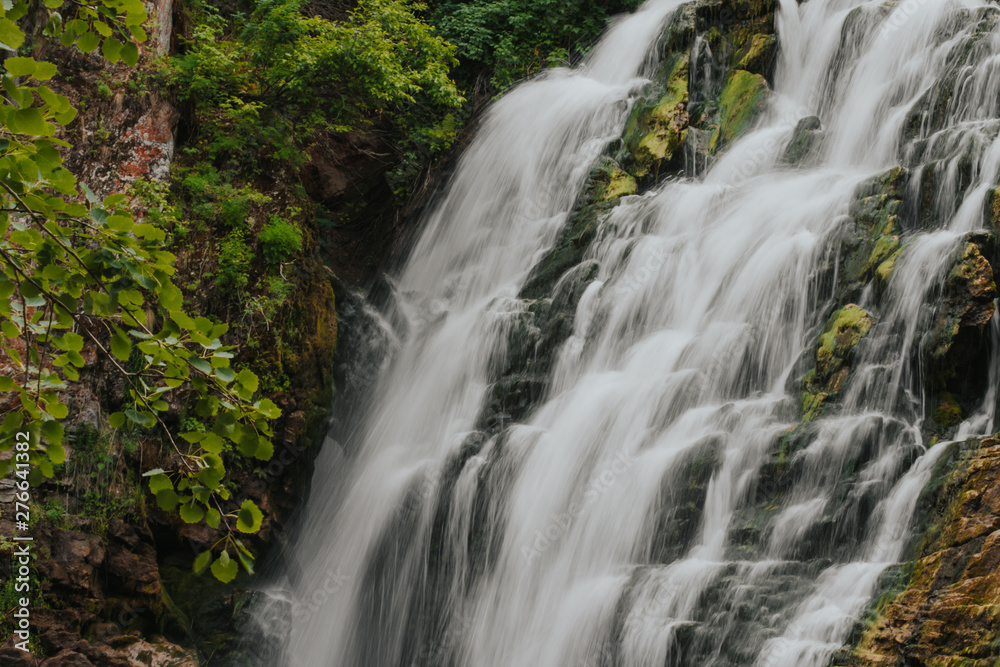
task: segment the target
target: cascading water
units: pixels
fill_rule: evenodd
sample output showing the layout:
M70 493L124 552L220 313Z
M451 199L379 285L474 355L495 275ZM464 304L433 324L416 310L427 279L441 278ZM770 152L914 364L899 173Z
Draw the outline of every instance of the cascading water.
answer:
M285 661L301 667L660 667L664 665L825 665L877 589L878 576L904 552L916 500L944 446L924 443L920 348L933 299L964 234L981 226L984 197L1000 176L1000 30L985 30L936 123L913 129L909 113L948 70L952 51L978 27L971 14L983 3L924 0L895 7L853 0L782 0L777 22L781 56L767 113L700 177L663 182L641 196L626 197L601 220L583 262L555 285L553 301L577 289L571 328L549 372L543 399L522 423L483 420L485 407L527 321L524 283L558 238L597 158L623 133L633 99L655 67L657 39L680 0L650 0L638 13L617 23L578 70L555 70L518 87L493 107L399 278L399 308L410 328L344 463L323 452L296 552L303 567L290 596L298 602ZM785 461L793 480L778 508L754 505L777 446L802 419L798 410L802 363L833 307L829 274L840 271L836 249L858 187L899 162L935 183L934 230L910 230L881 295L869 286L837 316L862 339L836 408L798 428L799 447ZM826 137L808 166L791 169L781 158L799 118L814 114L824 120ZM992 395L956 438L992 430Z

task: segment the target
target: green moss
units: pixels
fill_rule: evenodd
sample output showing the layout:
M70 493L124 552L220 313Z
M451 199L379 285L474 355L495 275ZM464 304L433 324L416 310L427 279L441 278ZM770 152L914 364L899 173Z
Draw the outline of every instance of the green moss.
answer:
M933 416L934 421L945 427L950 427L958 425L962 420L962 412L961 408L950 393L945 392L942 396L936 409Z
M901 249L897 249L891 256L880 264L876 270L876 273L879 279L884 283L888 283L895 268L896 262L901 253Z
M835 370L849 351L867 334L872 324L873 320L865 310L854 304L849 304L842 308L832 317L820 339L816 355L818 372L822 374L827 374Z
M722 113L721 136L728 144L746 131L762 107L769 91L768 83L763 76L742 70L733 70L728 74L719 98L719 103Z
M865 266L865 274L876 268L892 256L900 248L899 237L894 235L882 235L876 242L870 254Z
M630 122L626 132L626 143L630 152L629 171L638 179L651 173L657 174L662 163L670 161L685 139L688 120L687 106L688 98L688 55L683 55L676 60L665 79L665 91L653 107L640 107Z
M635 194L637 191L637 184L635 178L623 170L617 167L612 167L607 174L607 182L600 200L603 201L611 201L624 196Z
M769 61L773 58L774 52L777 45L777 37L772 34L754 33L750 39L749 46L738 62L736 67L740 70L763 74Z

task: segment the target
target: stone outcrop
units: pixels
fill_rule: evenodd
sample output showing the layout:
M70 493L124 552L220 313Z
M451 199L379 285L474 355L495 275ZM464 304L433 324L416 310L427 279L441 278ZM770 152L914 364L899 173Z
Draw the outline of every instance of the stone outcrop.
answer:
M921 502L923 523L927 526L910 560L890 575L898 582L881 596L862 627L854 649L838 659L837 664L854 666L869 665L901 666L905 665L993 667L1000 662L1000 483L1000 440L990 439L951 445L955 451L939 463L936 482L931 485Z

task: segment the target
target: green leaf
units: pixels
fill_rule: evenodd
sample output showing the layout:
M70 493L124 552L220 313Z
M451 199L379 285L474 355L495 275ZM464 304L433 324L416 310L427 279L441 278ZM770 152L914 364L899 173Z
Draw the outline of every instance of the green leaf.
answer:
M259 386L259 381L257 376L252 372L248 370L241 370L236 376L236 380L248 390L251 395L256 392Z
M180 505L180 515L183 521L187 523L196 523L201 521L204 517L204 511L202 507L194 502L192 498L192 502Z
M24 33L18 27L14 22L6 18L0 18L0 45L12 51L16 50L23 44L25 37Z
M256 408L269 419L276 419L282 415L280 408L278 408L274 402L269 399L263 399L256 404Z
M260 438L258 442L258 447L254 453L254 457L260 460L266 461L271 459L274 452L274 448L272 442L265 438Z
M124 362L130 359L132 345L130 339L120 330L115 327L115 332L111 339L111 350L113 355L119 360Z
M46 446L46 453L52 463L57 464L61 464L65 462L66 458L66 451L62 444L54 443Z
M231 368L225 367L217 368L215 374L223 383L228 384L234 380L236 376ZM239 392L241 396L246 392ZM252 396L251 392L250 396Z
M4 66L11 75L16 77L25 76L32 76L35 72L38 64L33 58L25 57L11 57L4 60Z
M223 551L218 559L212 564L211 569L212 573L220 582L227 583L233 580L238 575L238 565L236 561L231 559L226 551Z
M5 376L0 376L0 391L12 391L18 386L12 378Z
M149 480L149 487L151 492L155 495L164 490L173 490L173 484L167 475L161 471L153 474Z
M208 433L204 439L200 443L203 449L213 454L218 454L223 451L225 443L224 439L214 433Z
M212 374L212 367L210 363L206 360L196 357L189 360L190 365L199 371L205 374Z
M133 67L138 63L139 57L138 47L135 43L127 42L121 48L120 55L122 60L128 65ZM130 26L129 28L133 38L140 42L146 41L146 33L138 26Z
M141 412L134 409L127 409L124 413L127 418L131 421L142 426L148 427L155 423L155 419L150 415L144 412Z
M114 412L109 417L109 423L112 428L120 428L124 425L126 420L125 415L121 412Z
M163 511L172 511L178 504L180 499L176 492L172 489L164 489L155 494L157 504Z
M8 116L7 123L8 128L14 133L38 136L51 136L55 131L55 126L45 121L39 109L37 108L25 108L23 109L18 109Z
M196 475L199 481L208 489L215 489L225 476L225 470L212 467L200 469Z
M244 568L248 573L248 574L253 575L254 571L252 565L252 559L250 558L241 551L237 549L237 557Z
M79 352L83 350L84 339L81 335L71 332L69 332L60 337L57 337L54 341L58 348L65 351Z
M77 41L77 47L84 53L92 53L100 44L100 37L93 32L88 31L79 37Z
M197 556L194 561L193 569L195 573L202 573L212 560L212 553L210 549L207 549Z
M257 533L261 526L263 517L262 512L252 500L247 499L243 501L237 517L237 528L240 532L247 533Z
M67 417L69 413L68 407L60 402L53 402L46 405L46 409L49 414L57 419L63 419Z
M103 40L102 45L102 54L104 55L105 59L112 63L116 63L120 58L122 44L119 40L109 37Z
M54 444L62 443L65 433L63 425L61 423L54 421L47 421L42 424L41 431L42 437L48 442ZM63 461L53 461L59 463Z
M206 514L205 523L214 529L218 529L221 522L221 514L216 508L208 508Z
M4 319L0 325L0 329L5 337L10 338L19 338L21 334L20 330L14 323Z

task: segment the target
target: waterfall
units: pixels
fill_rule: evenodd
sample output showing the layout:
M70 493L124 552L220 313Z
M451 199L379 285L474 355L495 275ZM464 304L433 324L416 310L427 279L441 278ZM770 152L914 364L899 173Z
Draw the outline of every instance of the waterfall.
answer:
M570 331L560 340L532 409L521 418L485 418L503 369L523 353L518 340L546 341L525 288L564 230L596 162L620 141L634 103L658 65L661 30L683 3L678 0L649 0L637 13L617 21L578 69L555 69L520 85L494 104L434 209L397 283L396 316L407 323L400 348L347 452L321 455L295 550L302 571L287 594L296 601L285 657L295 667L661 667L665 665L825 666L868 604L886 567L904 555L916 502L945 446L928 441L919 348L951 262L969 232L982 226L984 199L1000 177L1000 30L987 29L974 46L982 55L949 75L951 53L977 29L979 1L910 0L892 5L856 0L782 0L777 19L780 56L768 105L753 127L697 175L665 180L622 201L601 218L582 259L545 297L570 304ZM839 244L860 187L899 163L911 172L909 198L929 181L940 195L921 215L936 222L929 228L903 229L893 272L878 290L867 285L840 314L860 338L836 407L803 422L799 397L803 372L834 306ZM782 159L800 118L819 116L826 135L809 163L792 168ZM911 112L943 76L957 77L953 95L935 107L935 118L914 129ZM757 502L776 465L792 480L775 506ZM992 430L992 394L953 438ZM534 375L509 391L536 391Z

